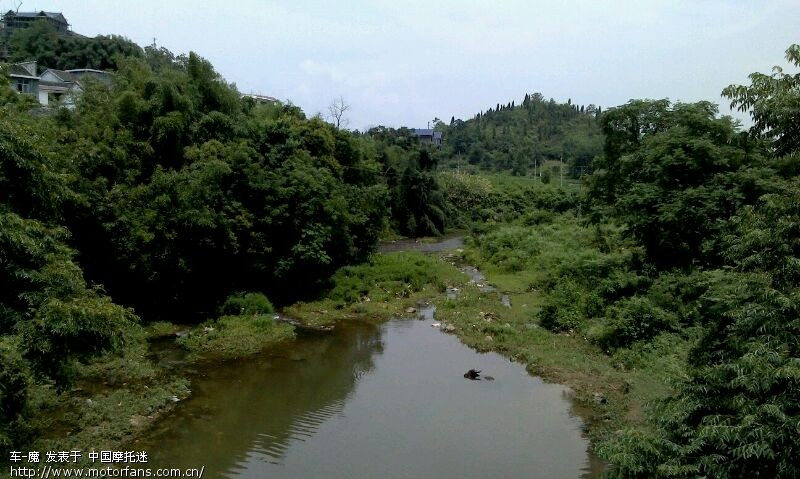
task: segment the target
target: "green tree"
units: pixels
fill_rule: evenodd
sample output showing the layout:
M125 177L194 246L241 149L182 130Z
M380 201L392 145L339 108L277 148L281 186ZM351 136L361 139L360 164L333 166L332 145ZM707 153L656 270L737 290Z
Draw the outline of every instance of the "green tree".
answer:
M7 337L0 337L0 447L4 450L10 450L28 440L31 432L27 424L27 419L30 413L28 403L28 389L31 382L31 377L27 363L19 352L19 348L15 341Z
M737 266L734 271L719 271L711 288L702 299L704 320L710 323L709 330L692 355L688 376L679 386L677 392L652 411L654 429L651 433L628 431L601 450L615 465L611 477L759 477L792 478L800 475L800 436L796 433L800 412L800 349L797 342L800 295L800 185L795 181L782 193L765 196L757 207L747 207L737 219L738 233L727 238L729 261Z
M749 111L754 123L750 130L754 135L772 140L772 146L777 156L796 154L800 149L800 73L785 73L782 68L775 66L771 75L756 72L750 75L751 84L747 86L741 85L731 85L723 90L723 95L731 99L731 108L736 108L740 111ZM800 45L795 44L786 49L785 58L793 66L800 67Z
M398 191L393 211L393 215L398 225L399 231L406 235L411 236L440 235L444 232L446 221L444 199L434 176L429 173L420 170L417 160L412 157L408 162L397 187Z
M94 38L88 38L59 33L53 26L45 21L37 21L25 29L17 29L9 39L10 53L10 61L15 62L35 60L41 68L69 69L82 68L89 68L105 70L117 68L118 62L121 58L135 56L142 57L142 49L126 38L119 36L98 36Z
M706 477L753 477L792 478L800 476L800 346L797 339L800 328L800 195L800 182L796 176L786 181L773 176L774 192L762 196L753 204L741 205L729 223L731 228L720 233L726 266L706 273L708 288L697 301L698 314L706 327L703 337L691 352L687 374L676 386L676 391L653 408L649 428L625 431L599 449L614 465L607 474L611 477L652 477L675 478ZM755 106L753 135L772 142L773 161L797 155L798 150L791 140L795 126L786 115L796 100L796 88L791 81L773 82L777 78L753 74L751 87L730 87L725 91L738 104ZM790 58L796 58L796 47L790 47Z
M7 124L0 128L0 249L0 282L4 285L0 292L0 337L20 334L24 337L22 353L39 372L55 380L62 386L67 384L72 363L104 351L120 351L130 331L134 329L137 319L130 312L111 302L110 298L87 286L80 269L73 260L73 250L65 244L70 235L59 225L62 207L81 198L69 188L70 175L59 169L68 167L45 153L46 144L34 129L2 119Z
M730 118L718 118L716 106L706 102L670 105L666 100L656 101L635 101L606 113L601 121L606 136L605 155L596 164L597 170L591 179L590 194L595 200L612 205L614 212L626 225L630 234L645 247L651 260L664 267L685 266L698 262L702 264L720 264L720 241L728 220L745 204L753 204L759 196L769 191L771 170L765 168L762 157L751 148L746 137L739 134Z

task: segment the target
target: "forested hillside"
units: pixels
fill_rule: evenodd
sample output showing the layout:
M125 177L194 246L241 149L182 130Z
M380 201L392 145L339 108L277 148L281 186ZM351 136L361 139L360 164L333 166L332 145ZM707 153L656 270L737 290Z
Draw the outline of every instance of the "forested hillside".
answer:
M513 101L506 104L499 104L465 121L452 118L449 125L439 122L436 126L445 133L447 166L473 166L480 169L494 171L508 171L515 175L535 174L551 175L550 169L545 166L545 174L539 168L549 162L564 160L565 173L575 177L591 172L592 159L602 150L602 138L597 121L603 110L595 105L573 105L570 99L567 103L557 103L553 99L545 100L541 93L526 94L521 103L517 104Z

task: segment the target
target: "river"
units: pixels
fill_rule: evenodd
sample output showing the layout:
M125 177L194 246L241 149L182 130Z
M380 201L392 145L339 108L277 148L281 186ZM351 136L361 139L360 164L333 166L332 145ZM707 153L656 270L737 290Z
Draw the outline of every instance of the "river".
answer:
M394 320L380 325L357 321L341 324L331 333L303 332L295 342L254 358L199 369L192 381L193 394L159 422L153 431L134 446L150 453L149 467L205 468L204 477L283 478L564 478L597 477L603 466L589 454L581 419L572 413L570 400L562 386L546 383L527 374L523 366L494 353L481 354L464 346L457 338L433 327L433 308L421 305L419 319ZM462 376L471 367L496 379L473 381Z

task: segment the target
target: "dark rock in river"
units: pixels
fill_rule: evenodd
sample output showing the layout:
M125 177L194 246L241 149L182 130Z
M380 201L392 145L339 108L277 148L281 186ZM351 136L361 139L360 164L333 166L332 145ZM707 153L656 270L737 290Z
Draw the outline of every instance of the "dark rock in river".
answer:
M479 380L480 374L480 370L477 370L471 369L465 373L464 374L464 378L466 378L472 380Z

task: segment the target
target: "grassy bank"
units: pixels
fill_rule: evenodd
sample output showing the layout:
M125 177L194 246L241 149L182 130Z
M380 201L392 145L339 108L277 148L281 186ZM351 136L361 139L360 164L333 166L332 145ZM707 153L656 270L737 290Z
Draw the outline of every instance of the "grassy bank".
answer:
M277 323L271 314L246 314L244 315L226 315L193 329L177 340L178 344L188 350L194 359L200 359L225 360L243 357L261 352L267 347L294 339L294 329L291 325Z
M332 278L333 286L321 300L305 303L298 303L283 310L286 315L312 326L331 325L338 321L358 318L380 321L407 316L408 308L414 308L421 299L440 296L450 287L460 287L466 283L467 277L455 268L439 260L435 257L417 252L399 252L387 254L376 254L367 263L341 268Z
M467 345L481 351L495 351L525 365L528 371L549 381L566 385L573 389L580 408L580 412L590 423L589 433L593 440L601 439L610 431L621 427L627 423L642 421L643 407L650 401L669 392L669 379L681 373L688 349L688 341L676 335L663 335L655 343L639 346L622 354L608 355L581 334L574 332L555 333L540 326L537 316L541 308L542 296L535 292L508 292L512 306L508 308L501 303L501 294L497 292L484 293L475 287L464 288L457 298L437 301L437 319L455 327L454 333ZM487 283L493 283L493 274L487 274Z
M73 388L59 393L53 385L45 384L32 388L32 406L35 412L29 427L39 433L30 450L38 451L95 450L118 450L121 445L133 439L174 407L176 403L191 395L190 381L181 374L158 367L149 357L148 342L142 341L127 350L123 356L106 356L77 367ZM85 461L75 465L81 466Z
M219 317L191 327L167 322L157 322L138 329L136 335L121 355L107 354L85 364L74 363L73 387L65 391L58 391L54 384L43 384L32 387L31 407L35 411L34 418L27 426L35 438L30 450L116 450L135 441L137 437L191 394L190 370L211 363L257 354L268 347L294 339L294 326L274 321L272 304L260 293L233 294L221 308ZM160 364L154 344L165 344L172 353L181 356L177 364Z

